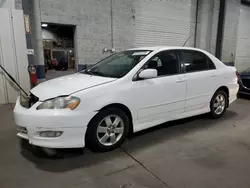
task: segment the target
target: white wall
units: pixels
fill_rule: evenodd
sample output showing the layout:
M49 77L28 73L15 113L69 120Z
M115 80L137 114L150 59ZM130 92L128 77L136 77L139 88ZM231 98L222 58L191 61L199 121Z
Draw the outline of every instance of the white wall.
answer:
M13 76L22 87L28 92L30 88L29 74L27 70L28 66L28 61L26 51L27 47L26 46L25 33L23 15L23 11L19 10L15 10L0 8L0 23L4 23L4 27L0 27L0 64L7 70L9 74ZM2 70L0 70L0 104L10 103L14 103L19 93L19 90Z
M218 22L219 4L219 0L209 0L211 1L204 0L200 0L199 3L197 31L196 43L196 47L199 48L203 49L213 54L215 54L216 43L217 33ZM193 23L195 24L195 18L196 4L197 0L193 0L193 4L194 8L192 9L193 13ZM193 25L194 28L196 26L194 25Z
M240 0L226 0L225 20L224 27L224 32L222 48L222 56L221 58L223 62L230 62L234 61L234 58L236 53L237 37L239 20L240 12Z
M4 8L15 9L22 9L22 0L0 0L0 8Z
M250 8L249 6L241 5L240 13L240 17L238 30L237 43L236 55L235 60L235 64L237 68L239 71L243 71L245 69L250 67Z
M191 32L191 0L185 0L179 1L171 0L167 1L157 0L138 0L135 7L135 43L136 47L147 46L169 45L170 46L180 46L184 44L189 37L191 38L186 42L186 46L193 46L194 37L194 32Z
M0 0L0 8L7 8L14 9L15 7L15 1L13 0Z

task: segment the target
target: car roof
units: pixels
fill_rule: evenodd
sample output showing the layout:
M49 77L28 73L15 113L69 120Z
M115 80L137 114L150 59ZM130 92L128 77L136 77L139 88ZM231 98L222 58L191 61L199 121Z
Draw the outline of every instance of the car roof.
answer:
M204 50L196 48L190 47L174 46L154 46L150 47L141 47L129 49L127 50L145 50L154 51L158 50L156 51L167 50L172 50L170 49L175 50L179 49L182 50L193 50L205 52Z
M205 54L213 61L214 64L215 62L216 68L222 68L229 67L227 66L223 63L220 60L210 53L202 49L191 47L175 46L152 46L150 47L140 47L129 49L127 50L140 50L151 51L155 51L156 53L164 50L192 50L204 53Z

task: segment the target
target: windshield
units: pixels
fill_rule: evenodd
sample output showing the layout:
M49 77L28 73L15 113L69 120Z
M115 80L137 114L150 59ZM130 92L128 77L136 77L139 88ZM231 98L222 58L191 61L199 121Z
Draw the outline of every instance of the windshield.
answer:
M132 69L143 59L152 51L132 50L130 51L125 51L117 53L114 54L102 60L89 69L81 73L107 77L120 78L124 76Z

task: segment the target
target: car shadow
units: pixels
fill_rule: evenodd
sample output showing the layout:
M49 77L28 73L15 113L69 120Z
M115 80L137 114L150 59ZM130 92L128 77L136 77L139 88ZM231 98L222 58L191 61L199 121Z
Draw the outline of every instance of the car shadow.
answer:
M238 98L248 100L250 100L250 95L244 94L238 94Z
M212 127L215 127L224 122L234 118L238 116L236 112L228 110L224 115L224 116L218 119L213 119L207 114L200 115L192 117L179 120L171 121L154 127L135 133L130 137L129 136L129 141L124 144L124 148L130 152L141 150L145 149L145 147L150 147L151 145L158 144L164 142L164 143L170 140L174 139L178 137L182 137L186 135L191 132L196 132L208 129Z
M64 172L69 171L80 168L85 168L90 167L97 164L105 163L105 161L109 161L124 156L124 149L130 152L135 151L139 151L149 147L154 144L158 144L184 135L190 132L195 132L200 130L204 130L234 118L239 115L236 112L228 110L221 119L213 119L209 118L207 114L179 120L168 122L140 132L132 134L122 146L122 149L117 149L110 152L102 153L96 153L92 152L87 149L84 150L84 154L82 153L83 149L68 149L60 150L60 157L53 158L43 157L38 157L33 154L30 146L23 147L21 151L21 155L27 160L35 164L36 168L44 171L53 172Z

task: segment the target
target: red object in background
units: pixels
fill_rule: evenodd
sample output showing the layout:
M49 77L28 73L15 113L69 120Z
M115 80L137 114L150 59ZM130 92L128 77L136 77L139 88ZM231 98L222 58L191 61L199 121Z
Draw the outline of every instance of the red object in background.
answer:
M31 83L34 84L38 83L37 82L37 78L36 74L30 74L31 79Z
M52 60L52 65L56 66L57 64L57 60L55 59Z
M237 82L238 81L240 80L240 74L236 71Z
M28 70L30 74L30 78L31 82L32 85L36 85L37 83L36 68L36 66L34 65L29 65Z

